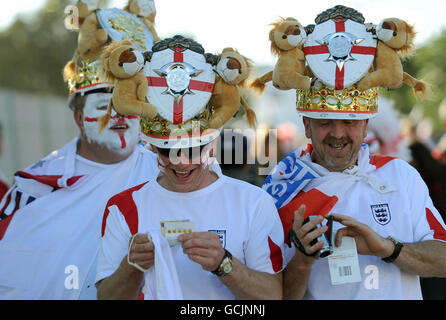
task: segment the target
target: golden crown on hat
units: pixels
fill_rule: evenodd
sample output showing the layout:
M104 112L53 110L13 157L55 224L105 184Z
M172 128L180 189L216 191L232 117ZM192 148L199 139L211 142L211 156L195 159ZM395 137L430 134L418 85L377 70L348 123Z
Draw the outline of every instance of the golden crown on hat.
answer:
M102 71L102 69L98 62L92 62L90 63L84 60L83 59L80 66L77 66L76 72L74 77L68 79L67 83L70 95L76 93L80 93L94 89L105 88L113 85L113 83L107 80L105 76Z
M378 96L378 88L373 88L362 91L358 89L355 85L349 88L345 88L341 90L336 90L329 87L321 81L316 79L312 84L309 90L305 90L297 89L297 109L301 114L311 118L327 118L342 119L346 118L351 119L364 119L372 117L378 110L378 106L377 102Z

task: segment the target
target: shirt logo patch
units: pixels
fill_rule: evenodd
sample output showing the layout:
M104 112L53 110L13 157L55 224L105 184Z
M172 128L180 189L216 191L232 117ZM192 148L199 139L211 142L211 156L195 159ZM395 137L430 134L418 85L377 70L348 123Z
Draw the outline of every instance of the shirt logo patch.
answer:
M227 247L226 246L226 230L208 230L209 232L213 232L217 234L218 235L221 242L223 248Z
M388 204L379 204L377 205L371 205L372 214L376 222L377 222L382 225L384 225L388 224L391 220L391 216Z

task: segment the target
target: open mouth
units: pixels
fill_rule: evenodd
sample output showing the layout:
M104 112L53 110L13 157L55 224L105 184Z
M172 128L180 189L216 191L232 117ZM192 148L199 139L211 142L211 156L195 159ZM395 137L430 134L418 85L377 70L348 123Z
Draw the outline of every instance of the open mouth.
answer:
M344 149L346 147L348 143L329 143L330 148L334 149L336 151L340 151Z
M172 169L172 170L176 177L182 180L186 179L190 177L192 173L195 169L187 170L178 170Z
M124 123L118 123L114 125L109 128L109 129L114 130L125 130L129 128L128 124Z

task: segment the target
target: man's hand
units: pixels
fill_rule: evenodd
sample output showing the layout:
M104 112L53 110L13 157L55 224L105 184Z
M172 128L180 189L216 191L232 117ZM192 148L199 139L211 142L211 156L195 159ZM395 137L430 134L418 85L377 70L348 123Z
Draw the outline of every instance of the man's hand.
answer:
M139 233L135 235L129 251L129 261L138 265L144 269L149 269L154 263L154 246L146 234L141 234Z
M201 265L204 270L211 271L217 269L224 255L225 251L222 247L221 242L217 234L213 232L193 232L183 234L178 237L178 241L182 243L183 252L188 255L191 260Z
M311 242L322 235L323 233L327 231L328 227L326 226L319 228L316 226L324 220L324 216L319 216L314 219L303 224L304 218L304 214L306 209L305 205L301 205L295 213L293 225L293 229L295 232L297 237L303 246L307 254L311 255L320 250L321 250L324 245L324 241L319 241L313 245L311 245ZM314 258L311 260L315 260Z
M394 246L393 242L388 239L384 238L379 235L366 225L357 221L351 217L338 214L332 214L334 221L340 222L342 224L347 227L338 229L335 240L335 246L339 247L342 241L342 237L347 236L353 237L355 240L357 248L359 254L377 256L383 258L390 256L393 252Z

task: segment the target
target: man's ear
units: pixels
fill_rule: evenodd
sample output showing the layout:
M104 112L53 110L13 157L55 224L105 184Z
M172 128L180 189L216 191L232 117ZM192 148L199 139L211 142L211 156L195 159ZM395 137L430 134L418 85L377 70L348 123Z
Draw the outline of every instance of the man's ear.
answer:
M84 133L84 128L83 115L83 111L78 109L75 109L73 113L73 117L76 124L81 132L82 133Z
M151 147L152 152L156 154L158 153L158 152L155 146L154 145L150 145Z
M305 130L305 134L306 138L311 139L311 130L310 119L304 116L302 117L304 118L302 118Z
M364 137L367 135L367 129L369 121L369 119L367 119L365 120L364 129L364 133L363 131Z

